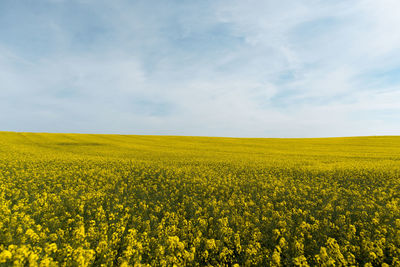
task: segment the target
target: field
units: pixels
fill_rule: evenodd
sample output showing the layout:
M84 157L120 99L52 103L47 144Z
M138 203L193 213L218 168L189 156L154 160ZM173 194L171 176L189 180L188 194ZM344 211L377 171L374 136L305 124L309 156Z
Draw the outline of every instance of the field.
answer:
M305 139L251 139L154 136L52 134L0 132L0 265L31 266L101 266L183 266L308 266L400 266L400 137L372 137Z

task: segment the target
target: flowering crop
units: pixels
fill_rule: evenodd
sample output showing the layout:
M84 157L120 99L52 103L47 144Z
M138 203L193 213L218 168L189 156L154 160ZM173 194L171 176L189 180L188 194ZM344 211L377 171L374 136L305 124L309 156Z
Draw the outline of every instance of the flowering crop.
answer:
M9 133L4 131L0 135L0 265L29 266L174 266L316 266L400 266L400 137L369 137L314 139L253 139L103 135Z

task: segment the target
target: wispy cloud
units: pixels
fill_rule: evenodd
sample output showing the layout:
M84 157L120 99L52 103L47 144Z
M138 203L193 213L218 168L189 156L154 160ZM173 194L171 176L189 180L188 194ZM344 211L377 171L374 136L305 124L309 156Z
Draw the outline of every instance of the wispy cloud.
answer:
M400 98L400 36L395 29L399 22L400 3L391 0L323 1L312 0L296 1L122 1L60 1L7 1L0 2L0 121L3 130L32 131L199 135L228 136L293 137L399 134Z

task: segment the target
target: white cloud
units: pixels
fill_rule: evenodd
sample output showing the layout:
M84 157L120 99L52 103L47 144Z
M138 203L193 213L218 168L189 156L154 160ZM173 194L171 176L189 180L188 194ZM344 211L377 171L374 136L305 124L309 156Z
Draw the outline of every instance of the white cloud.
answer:
M60 13L40 10L44 17L39 21L31 17L29 23L39 23L48 35L49 49L43 48L41 54L30 47L20 50L23 29L16 30L21 36L6 36L0 39L0 121L6 130L69 132L85 132L202 135L224 136L295 137L392 134L399 130L399 125L393 119L400 111L396 104L400 102L399 87L396 82L383 83L372 75L400 67L400 37L395 28L399 23L400 4L396 1L320 1L314 0L292 1L264 1L251 0L162 4L150 1L137 2L117 1L110 4L105 1L54 1L49 5ZM8 10L18 16L19 9ZM71 16L74 11L79 11L73 21Z

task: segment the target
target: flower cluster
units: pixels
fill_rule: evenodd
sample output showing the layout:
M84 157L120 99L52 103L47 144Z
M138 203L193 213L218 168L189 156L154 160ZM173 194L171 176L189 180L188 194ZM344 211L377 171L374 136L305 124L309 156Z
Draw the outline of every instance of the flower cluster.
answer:
M306 139L302 140L165 137L35 134L0 133L0 265L29 266L135 266L206 266L400 266L400 138Z

